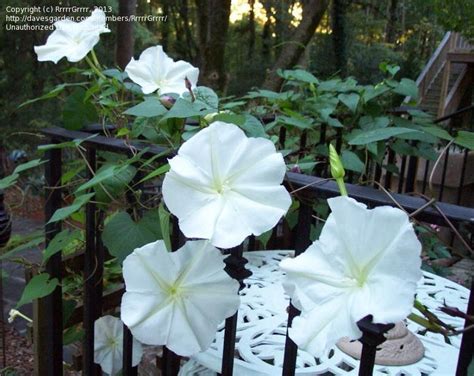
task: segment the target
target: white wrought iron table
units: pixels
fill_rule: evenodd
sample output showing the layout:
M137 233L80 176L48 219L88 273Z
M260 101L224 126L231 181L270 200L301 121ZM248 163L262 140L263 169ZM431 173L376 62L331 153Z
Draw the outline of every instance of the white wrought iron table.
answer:
M249 261L247 268L253 272L252 276L246 280L246 286L241 292L241 305L239 309L234 370L235 376L246 376L281 375L284 352L287 318L288 297L284 293L281 282L284 276L278 265L281 260L292 255L293 251L258 251L243 254ZM419 337L425 348L425 356L417 363L407 366L375 366L374 374L384 376L390 375L421 376L450 376L455 374L461 336L451 337L451 344L446 343L442 335L429 332L425 333L422 327L408 320L407 327ZM417 296L420 301L435 312L444 321L456 327L462 327L464 323L462 319L452 317L436 310L444 303L466 311L469 294L469 290L446 279L424 272L417 290ZM298 350L296 375L357 375L358 361L334 347L327 356L317 359L302 350ZM193 357L181 370L180 376L215 376L220 369L224 330L222 324L211 347L206 351Z

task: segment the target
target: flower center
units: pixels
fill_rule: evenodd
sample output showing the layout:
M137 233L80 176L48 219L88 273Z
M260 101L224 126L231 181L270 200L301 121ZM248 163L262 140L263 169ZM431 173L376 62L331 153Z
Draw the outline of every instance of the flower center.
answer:
M182 290L181 286L177 283L170 286L169 285L168 292L169 296L174 300L181 296Z
M110 337L107 339L108 345L109 347L114 348L118 346L118 342L116 338L114 337Z
M358 270L353 272L353 274L352 278L357 287L361 288L366 284L368 277L369 273L364 269L360 270Z
M223 182L219 181L215 181L214 183L214 187L215 191L219 194L223 194L231 190L231 187L228 181L227 180Z

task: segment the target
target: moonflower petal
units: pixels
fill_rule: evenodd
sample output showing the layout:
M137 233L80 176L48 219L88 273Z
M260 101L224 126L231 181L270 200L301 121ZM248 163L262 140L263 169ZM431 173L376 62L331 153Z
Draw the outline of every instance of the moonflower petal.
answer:
M149 94L157 90L160 95L174 93L181 95L188 90L185 84L186 76L190 81L192 86L196 86L199 72L199 70L188 63L183 61L174 62L163 50L162 46L155 46L148 48L142 52L138 60L132 58L125 70L132 81L136 83L141 87L144 94Z
M283 158L276 150L271 141L260 138L248 138L241 129L234 125L222 122L214 122L208 127L202 130L182 145L177 156L170 160L170 171L166 174L163 184L163 198L170 212L178 217L181 230L188 238L208 238L214 246L225 248L231 248L241 243L249 234L259 235L275 226L291 205L290 195L281 184L285 174L286 168Z
M123 323L118 318L111 316L103 316L95 321L94 330L94 362L100 365L103 371L110 375L115 375L122 369L123 359ZM134 338L132 348L132 365L135 366L140 362L143 352L141 344Z
M240 302L238 294L239 284L224 271L223 255L207 241L189 241L176 252L167 252L163 241L157 241L135 250L124 260L123 269L126 291L122 298L121 317L136 338L145 344L164 345L179 355L188 356L204 350L211 344L218 326L223 320L236 312Z
M319 357L329 350L330 347L334 345L343 333L351 338L358 338L361 334L356 324L351 322L350 312L345 308L347 296L342 295L308 311L304 311L301 316L295 317L293 320L292 326L289 330L289 334L293 341L300 347L317 357Z
M34 49L38 57L38 61L52 61L56 64L62 57L66 57L68 61L73 62L79 61L87 55L99 41L99 34L110 32L106 27L106 17L104 12L99 9L95 9L89 17L78 23L68 19L56 21L54 24L55 28L54 32L50 34L45 45L41 46L35 46Z
M284 287L302 313L301 318L295 321L289 335L295 342L317 356L344 335L356 340L360 333L356 326L357 321L371 314L375 323L391 323L406 319L412 308L417 282L421 278L420 261L421 245L407 216L403 211L390 207L379 207L369 211L365 205L347 197L338 197L327 200L332 210L322 230L320 238L315 242L302 254L295 258L282 261L280 265L287 275Z

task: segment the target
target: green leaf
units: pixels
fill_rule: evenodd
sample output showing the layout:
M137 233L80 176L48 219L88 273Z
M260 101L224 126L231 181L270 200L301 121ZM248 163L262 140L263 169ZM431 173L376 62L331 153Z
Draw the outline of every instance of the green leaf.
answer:
M249 137L257 137L268 138L268 137L262 124L257 118L249 114L245 114L244 118L244 122L241 124L239 124L240 126L246 133Z
M62 301L63 311L63 326L66 326L74 311L74 310L78 303L75 300L71 299L64 299L64 297Z
M270 230L260 235L256 238L259 242L261 242L264 249L267 247L268 242L270 239L273 233L273 229Z
M35 299L41 298L46 296L53 292L59 284L58 280L56 278L50 279L50 275L47 273L43 273L35 276L31 279L25 287L21 297L16 306L17 309L22 306L33 301Z
M386 86L382 84L379 84L374 87L370 85L364 87L364 91L362 95L364 102L368 102L389 91L390 89Z
M139 183L146 181L161 175L169 171L170 167L170 165L168 164L166 164L159 167L147 175L142 179L141 179Z
M283 92L281 93L263 89L261 90L253 91L249 92L246 98L252 99L257 98L265 98L271 100L287 100L289 95L288 92Z
M50 241L48 245L43 252L43 263L46 263L50 257L61 251L68 246L73 242L81 238L81 231L77 230L72 231L68 229L65 229L54 236L54 238Z
M93 138L99 135L97 134L93 134L83 139L75 139L72 141L62 142L64 143L53 144L39 145L37 149L42 152L53 149L73 148L78 146L85 141Z
M392 77L396 75L396 74L400 69L400 67L396 65L392 65L386 62L382 62L379 64L379 68L382 72L387 73L389 73Z
M463 131L459 131L456 137L454 142L458 145L462 146L470 150L474 150L474 132Z
M398 94L411 97L412 99L416 99L418 96L418 88L415 81L411 80L412 79L403 78L394 89L393 91Z
M293 126L300 129L309 129L311 128L313 123L311 119L308 119L301 116L295 117L297 116L280 116L276 119L278 123L286 125Z
M15 184L16 184L18 177L19 179L19 174L13 174L1 179L0 180L0 190L2 190L6 189Z
M203 116L210 113L215 112L215 110L210 109L202 103L191 102L182 98L178 98L172 108L167 112L165 116L163 116L162 120L173 118L187 118L199 116Z
M194 87L193 91L196 101L200 101L200 102L205 104L207 107L212 109L217 110L219 103L219 99L217 95L211 88L204 86L199 86L195 88ZM190 93L186 93L182 96L185 98L189 97L190 99Z
M101 203L108 203L112 200L120 196L124 191L132 180L136 174L137 170L134 166L130 165L123 165L115 169L115 173L113 175L106 178L99 183L95 184L94 189L96 193L96 200ZM97 175L111 166L111 163L106 163L97 172Z
M84 329L79 326L74 326L67 328L63 333L63 345L66 346L71 344L82 340L85 334Z
M15 168L12 174L8 176L1 179L0 180L0 190L3 190L8 188L11 186L15 185L20 175L19 174L24 171L38 166L47 162L39 159L36 159L19 165Z
M65 128L71 130L79 130L89 123L97 121L98 115L94 105L89 101L84 101L86 92L83 88L76 88L66 101L63 108L63 123Z
M128 164L117 165L113 164L107 164L98 170L93 178L89 180L85 183L80 186L76 189L76 192L80 192L86 190L95 186L105 181L110 179L115 176L122 173L124 170L128 168Z
M294 80L303 82L308 83L318 84L319 82L317 78L314 75L307 71L302 69L296 69L292 70L278 70L277 73L279 75L286 80Z
M140 117L153 117L160 116L166 113L167 109L162 105L160 101L155 95L151 97L145 97L144 101L124 111L124 114L129 115Z
M55 212L51 218L47 223L51 223L63 220L70 216L72 214L76 212L84 205L93 197L95 193L89 193L76 197L74 201L71 205L61 208L55 211Z
M4 260L9 258L13 256L17 253L24 250L29 249L31 249L40 245L44 242L44 233L41 231L37 232L35 232L31 238L30 236L30 240L26 241L25 240L27 239L22 239L23 243L17 246L5 253L0 256L0 260Z
M56 97L61 93L63 92L66 87L75 86L87 85L89 83L87 82L81 82L77 83L65 83L57 85L57 86L47 93L37 98L31 99L24 102L17 107L21 108L27 105L34 103L38 101L49 99Z
M107 69L102 71L102 72L105 76L117 79L119 82L123 82L126 77L127 79L128 75L126 72L119 71L121 70L114 68L110 69Z
M171 235L170 226L170 214L165 208L163 203L161 203L159 207L160 226L162 237L165 243L166 248L170 251L172 250L171 247L171 238L170 233Z
M359 101L360 98L358 94L354 93L349 93L351 94L340 94L338 95L338 99L345 105L354 113L356 112Z
M378 117L368 116L362 116L359 121L359 125L362 130L369 130L381 128L387 128L390 123L390 119L387 117L382 116Z
M226 110L230 110L247 104L247 102L242 100L238 100L240 101L236 101L228 102L226 103L221 106L221 109Z
M336 127L339 128L343 127L342 123L337 119L330 116L328 116L326 120L327 124L332 127Z
M17 173L18 174L24 171L29 169L34 168L43 164L47 162L45 161L40 159L36 159L19 165L14 169L13 174Z
M391 137L401 134L415 132L419 132L411 129L395 127L386 128L374 129L366 131L359 132L354 136L349 138L349 145L365 145L376 141L385 140Z
M439 138L449 141L451 141L453 138L447 131L439 127L433 126L429 126L431 127L424 127L422 128L423 132L425 132Z
M360 173L362 173L364 170L365 165L364 164L360 159L354 152L347 150L343 150L341 154L341 160L343 165L345 169L353 171Z
M156 211L147 212L141 220L135 223L127 212L122 211L115 214L106 222L102 235L102 240L111 255L116 257L121 262L135 249L144 245L155 241L162 238L159 224L161 219Z

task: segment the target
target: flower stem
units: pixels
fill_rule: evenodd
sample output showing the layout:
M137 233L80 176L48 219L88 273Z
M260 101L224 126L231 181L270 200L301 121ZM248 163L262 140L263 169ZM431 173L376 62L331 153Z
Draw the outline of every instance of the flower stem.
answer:
M90 67L100 78L105 79L106 79L105 75L101 72L97 66L93 63L89 57L90 56L86 56L85 59L89 65Z
M93 49L89 52L91 52L92 61L93 61L98 69L102 68L101 67L101 66L96 55L94 50Z

